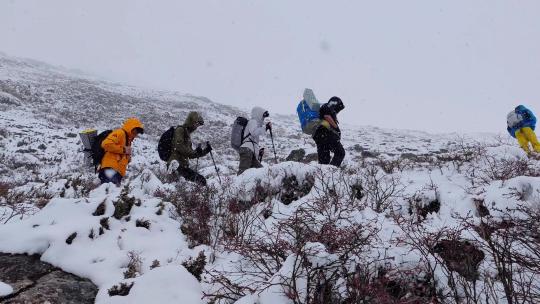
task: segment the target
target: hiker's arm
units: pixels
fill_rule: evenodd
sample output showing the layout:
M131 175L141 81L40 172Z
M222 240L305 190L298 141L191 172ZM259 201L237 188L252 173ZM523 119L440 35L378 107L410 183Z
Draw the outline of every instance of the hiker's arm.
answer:
M528 110L529 120L532 124L536 124L537 119L536 118L534 114L533 115L532 111Z
M253 135L258 136L264 136L266 132L266 130L264 126L260 127L256 127L254 131L252 133Z
M120 139L119 137L119 133L113 131L112 133L103 140L101 145L103 149L107 152L109 152L119 154L124 154L124 145L123 147L124 140Z
M510 135L515 138L515 132L513 128L507 127L507 130Z
M338 127L336 123L332 117L331 115L324 115L324 119L335 129L338 129Z

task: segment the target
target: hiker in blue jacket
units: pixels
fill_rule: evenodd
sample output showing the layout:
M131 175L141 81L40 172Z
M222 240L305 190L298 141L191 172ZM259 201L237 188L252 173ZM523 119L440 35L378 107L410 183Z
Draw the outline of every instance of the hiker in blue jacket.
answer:
M527 154L531 153L529 142L532 146L534 152L539 153L540 151L540 144L534 131L536 124L536 118L534 114L528 109L524 105L519 105L512 111L507 115L507 130L511 136L517 139L520 146Z

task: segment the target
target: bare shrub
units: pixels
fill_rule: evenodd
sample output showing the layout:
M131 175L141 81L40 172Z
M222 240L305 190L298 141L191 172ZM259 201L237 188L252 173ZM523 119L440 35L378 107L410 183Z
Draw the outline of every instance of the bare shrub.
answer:
M438 270L442 271L447 279L447 283L446 287L442 286L438 289L436 282L432 280L431 290L431 294L437 294L437 301L455 303L478 303L483 291L479 290L475 279L471 279L469 275L478 276L478 261L472 257L471 260L462 258L463 254L469 254L473 255L477 253L480 244L471 245L467 251L457 249L466 247L459 247L466 243L461 236L466 229L466 225L462 225L455 227L443 227L436 230L429 229L415 220L407 219L397 213L393 219L401 229L403 234L396 236L393 241L396 246L406 246L420 255L420 262L419 266L426 271L427 277L435 278ZM468 270L464 272L461 270Z
M76 175L67 179L62 190L59 195L61 197L79 198L83 197L87 197L91 191L95 188L92 178L86 177L82 175Z
M411 167L410 162L408 159L404 158L386 159L381 157L377 157L374 163L374 164L378 166L387 174L391 174L397 172L402 172L408 168Z
M119 220L126 216L130 214L131 210L134 205L140 206L141 202L136 198L129 195L129 187L127 184L122 190L120 195L118 199L113 203L115 210L114 209L113 217Z
M134 278L140 275L141 274L142 262L140 255L137 252L131 251L128 254L129 261L127 266L127 270L123 273L125 279Z
M41 188L35 187L26 191L15 189L16 185L14 184L4 182L0 182L0 223L4 224L17 217L21 219L26 216L31 214L35 209L37 207L42 207L47 204L52 197L53 196Z
M150 230L150 228L151 224L149 220L143 219L137 219L136 222L136 227L140 227L145 228L145 229Z
M153 260L153 261L150 267L151 271L153 269L161 266L159 260Z
M451 163L455 169L459 172L461 172L463 167L467 164L472 162L482 156L486 154L487 150L485 145L477 142L469 142L464 138L458 137L454 143L448 148L449 152L437 155L437 160L444 163Z
M134 284L134 282L130 283L132 284L124 283L120 283L119 285L115 285L108 289L108 293L110 297L117 296L125 296L129 295L129 293Z
M181 264L200 282L202 278L201 277L204 271L206 264L206 258L205 253L201 251L197 257L198 258L194 259L191 258Z
M493 290L492 294L497 294L502 290L508 303L538 303L540 298L540 209L535 204L539 201L533 199L528 191L513 189L508 195L517 199L523 203L515 207L502 210L491 207L490 214L482 218L480 223L471 218L461 218L468 228L477 232L477 240L483 244L486 252L492 259L496 277L486 276L486 280L490 281Z
M510 159L487 155L486 155L481 158L480 165L475 176L470 176L472 181L476 176L477 183L483 185L487 185L494 181L499 180L503 182L503 183L508 180L520 176L535 176L539 173L533 171L530 160L521 158L517 158Z
M350 274L347 278L346 291L346 296L344 300L339 303L345 304L368 303L437 303L440 297L432 287L438 285L434 278L427 275L425 270L420 267L409 269L400 269L392 268L387 265L384 267L368 267L362 268L358 267L355 272Z
M376 236L377 230L370 222L359 223L354 215L357 211L358 202L345 186L327 176L323 183L316 182L313 189L314 195L312 200L300 206L290 215L273 214L275 224L268 224L264 219L264 206L258 209L253 207L248 211L259 210L248 214L249 228L242 231L242 236L225 239L225 250L241 255L242 259L234 264L231 271L213 270L207 272L208 283L215 287L211 292L207 292L205 296L216 303L230 303L245 295L266 289L273 285L278 285L286 296L296 303L328 303L341 297L339 292L344 286L347 273L344 269L353 269ZM286 264L288 271L280 272ZM342 176L336 172L335 178Z
M176 212L172 216L181 222L181 230L187 237L190 242L190 247L194 247L201 244L210 245L211 222L213 213L211 203L217 190L210 187L203 187L190 183L186 183L176 188L176 191L172 192L162 193L161 196L163 200L171 203L174 207Z
M381 170L377 166L369 165L367 167L359 172L359 181L365 193L365 200L372 209L379 213L383 212L391 207L395 199L399 197L405 188L401 183L399 177L394 175L388 174Z

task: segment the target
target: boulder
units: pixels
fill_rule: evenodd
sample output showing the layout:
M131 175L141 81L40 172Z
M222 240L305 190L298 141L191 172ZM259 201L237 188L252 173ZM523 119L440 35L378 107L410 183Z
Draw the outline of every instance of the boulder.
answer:
M433 247L433 252L438 254L443 259L449 270L457 272L459 274L467 280L471 282L477 280L479 275L478 270L480 264L485 257L484 252L476 247L475 245L468 241L450 240L441 240Z
M318 154L316 153L311 153L307 155L306 155L302 161L304 163L309 163L314 161L318 162Z
M287 156L286 161L290 161L301 162L306 154L306 153L304 149L297 149L290 152L289 156Z
M15 255L0 253L0 281L10 285L13 289L13 293L4 297L0 297L0 303L24 303L28 304L47 303L93 303L98 290L96 286L90 281L65 272L47 263L41 262L39 255Z

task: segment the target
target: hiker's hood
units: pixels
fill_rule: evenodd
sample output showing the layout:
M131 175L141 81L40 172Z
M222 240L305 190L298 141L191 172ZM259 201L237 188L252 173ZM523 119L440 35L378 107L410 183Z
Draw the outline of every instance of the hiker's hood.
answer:
M522 105L519 105L514 109L518 112L523 112L527 110L527 109L526 107Z
M124 123L122 127L127 133L131 135L131 132L136 128L140 128L144 130L144 126L140 120L132 117L133 118L128 118Z
M195 129L199 126L203 124L204 124L204 120L200 114L197 112L193 111L189 113L184 123L184 126L188 128Z
M254 107L251 112L251 118L256 120L262 125L264 118L263 116L264 114L267 110L264 109L260 107Z

